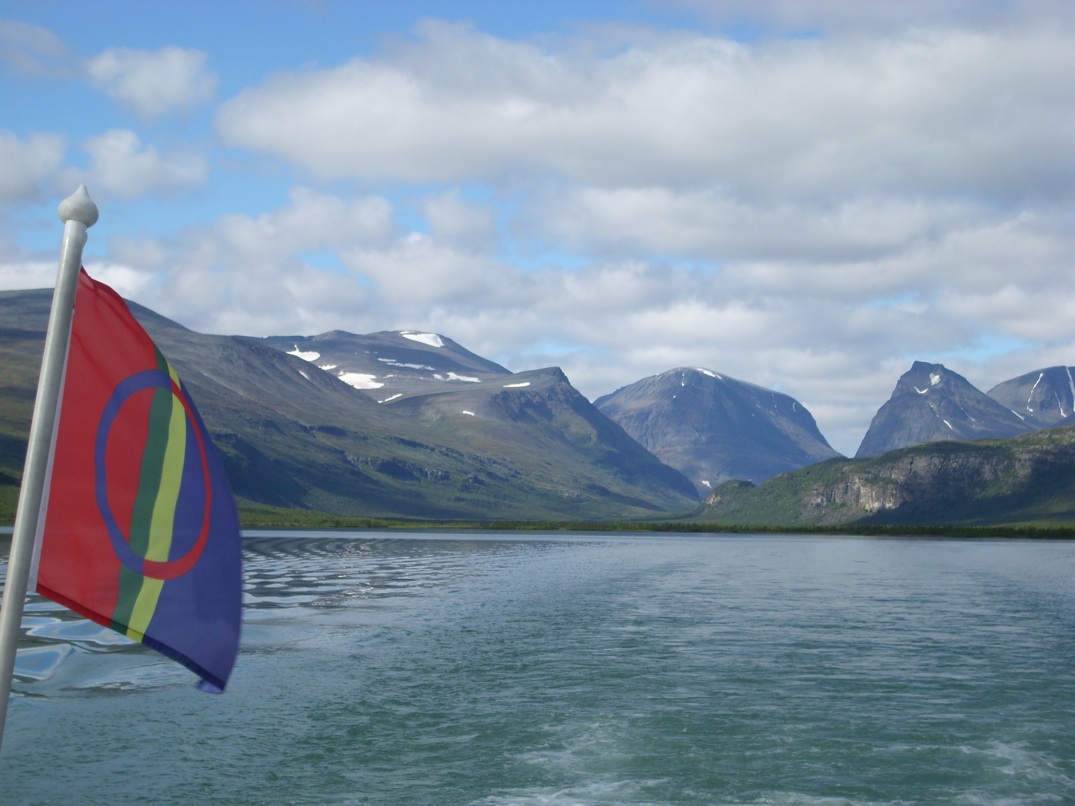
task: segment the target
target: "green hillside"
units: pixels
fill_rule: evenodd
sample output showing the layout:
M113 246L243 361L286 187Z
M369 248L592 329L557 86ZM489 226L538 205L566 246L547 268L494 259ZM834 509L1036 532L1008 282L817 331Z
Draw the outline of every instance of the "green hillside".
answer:
M1019 525L1053 528L1075 527L1075 426L1064 426L1003 440L926 443L861 460L835 459L775 477L758 486L732 481L711 492L696 520L707 523L767 527L828 527L906 525L978 526Z

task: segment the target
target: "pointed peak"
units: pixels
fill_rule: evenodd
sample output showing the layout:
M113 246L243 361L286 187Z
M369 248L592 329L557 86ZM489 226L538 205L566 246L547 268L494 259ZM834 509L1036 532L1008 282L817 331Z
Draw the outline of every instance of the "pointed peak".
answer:
M921 395L927 394L936 387L946 388L953 383L959 386L971 386L964 377L940 364L920 361L915 361L910 369L900 377L892 393L893 397L914 393Z
M942 364L915 360L913 363L909 373L917 372L938 371L948 371L946 367Z

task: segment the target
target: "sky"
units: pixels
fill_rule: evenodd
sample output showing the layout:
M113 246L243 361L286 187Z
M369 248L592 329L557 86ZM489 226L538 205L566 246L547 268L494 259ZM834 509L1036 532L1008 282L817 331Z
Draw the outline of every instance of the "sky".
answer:
M260 336L412 329L442 334L515 372L557 365L589 400L649 376L691 365L789 394L809 409L834 449L853 456L874 415L915 360L943 364L983 390L1035 369L1075 363L1075 7L1066 0L905 0L897 4L831 0L546 0L542 3L277 0L96 3L0 0L0 290L54 286L62 229L56 206L82 183L101 210L83 255L88 272L126 296L198 332Z

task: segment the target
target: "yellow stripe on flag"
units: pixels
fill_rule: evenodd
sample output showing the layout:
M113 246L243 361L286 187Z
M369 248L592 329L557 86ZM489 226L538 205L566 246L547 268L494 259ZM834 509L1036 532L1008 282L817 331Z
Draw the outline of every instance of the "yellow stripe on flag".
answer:
M145 557L148 561L167 562L172 542L176 508L179 497L186 449L187 422L186 411L182 404L172 394L171 399L172 405L168 428L168 434L159 489L152 514L148 546ZM148 626L156 607L165 580L146 577L136 600L127 632L128 636L140 640ZM178 377L173 367L168 363L169 376L178 384Z

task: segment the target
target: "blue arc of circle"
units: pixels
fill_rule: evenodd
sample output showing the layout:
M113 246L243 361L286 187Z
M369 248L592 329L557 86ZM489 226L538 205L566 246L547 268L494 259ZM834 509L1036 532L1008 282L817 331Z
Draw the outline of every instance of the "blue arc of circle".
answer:
M183 390L176 385L170 376L158 369L151 369L134 374L117 384L102 414L98 427L95 445L95 489L98 508L104 520L113 550L122 564L132 571L142 576L151 576L155 578L170 578L156 574L146 574L147 560L133 550L112 513L108 498L107 470L105 458L108 440L112 427L124 404L131 396L139 392L152 389L166 389L174 395L184 395ZM158 567L169 563L152 563Z

